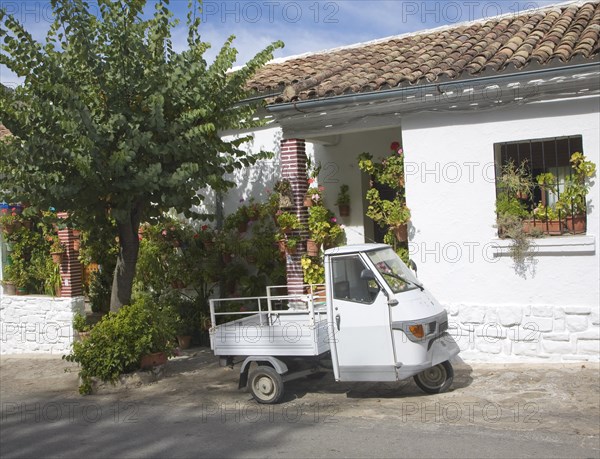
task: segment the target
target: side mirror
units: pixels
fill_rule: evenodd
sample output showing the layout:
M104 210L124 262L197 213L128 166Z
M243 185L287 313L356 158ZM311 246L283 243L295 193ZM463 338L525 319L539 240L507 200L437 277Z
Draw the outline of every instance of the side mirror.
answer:
M360 278L363 280L376 280L376 278L372 270L368 269L364 269L361 271Z
M417 274L417 266L415 262L411 259L409 261L409 268L414 271L416 277L418 277Z

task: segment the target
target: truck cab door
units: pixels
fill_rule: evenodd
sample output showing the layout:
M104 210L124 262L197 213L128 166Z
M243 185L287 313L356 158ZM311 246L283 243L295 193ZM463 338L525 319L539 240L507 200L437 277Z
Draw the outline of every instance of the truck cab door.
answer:
M331 319L329 335L334 337L331 344L332 359L336 381L396 381L394 348L392 338L388 301L385 294L374 278L365 278L364 273L369 272L366 264L358 254L349 255L331 256L327 274L327 284L331 287L329 309Z

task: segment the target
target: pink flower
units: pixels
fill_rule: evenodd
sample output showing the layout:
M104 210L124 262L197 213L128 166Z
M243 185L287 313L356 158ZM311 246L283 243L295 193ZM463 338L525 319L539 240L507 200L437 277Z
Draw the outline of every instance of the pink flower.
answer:
M166 230L162 230L161 234L164 236L168 235L167 234L167 230L165 229Z
M309 178L308 181L309 184L311 184L315 182L315 179L313 178Z
M337 222L337 218L336 217L332 217L331 220L331 222L335 223Z
M401 148L400 147L397 151L398 155L402 155L403 153L403 149Z
M319 186L318 189L321 193L322 192L325 190L325 187L323 186Z

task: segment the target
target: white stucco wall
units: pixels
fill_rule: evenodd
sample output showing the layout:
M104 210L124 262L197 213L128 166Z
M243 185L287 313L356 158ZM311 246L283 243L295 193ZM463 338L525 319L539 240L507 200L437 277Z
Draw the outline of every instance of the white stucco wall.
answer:
M83 312L84 306L83 297L69 298L54 298L47 296L30 295L26 296L13 296L3 295L0 299L0 354L25 354L29 353L50 354L69 354L74 335L72 325L74 313L78 311Z
M280 142L282 138L282 130L278 127L266 127L243 135L250 135L253 139L240 147L246 151L254 153L265 151L274 153L272 159L257 162L254 166L244 168L226 176L227 179L237 184L222 196L225 216L231 214L242 204L253 197L259 202L267 201L269 191L273 190L274 185L279 179L281 175L280 158ZM214 190L202 190L201 194L205 197L204 205L195 207L194 211L200 214L214 214L216 210ZM234 136L226 136L225 140L231 140Z
M408 117L402 121L403 143L406 155L407 185L407 202L412 212L411 256L418 264L420 278L432 292L452 313L451 320L461 329L479 329L490 324L499 324L503 337L490 344L474 338L460 346L473 358L484 353L500 357L520 355L553 358L599 357L598 326L600 261L598 250L600 188L597 177L588 197L590 201L587 234L583 239L588 253L573 253L572 248L560 247L560 241L569 242L569 236L547 238L539 244L556 243L553 253L538 254L523 275L518 274L510 257L495 257L491 246L496 240L495 218L494 143L574 135L583 135L583 151L590 160L599 165L599 112L598 97L573 101L558 101L493 111L456 114L429 114ZM536 340L527 344L508 338L511 328L529 324ZM517 317L500 319L509 312Z

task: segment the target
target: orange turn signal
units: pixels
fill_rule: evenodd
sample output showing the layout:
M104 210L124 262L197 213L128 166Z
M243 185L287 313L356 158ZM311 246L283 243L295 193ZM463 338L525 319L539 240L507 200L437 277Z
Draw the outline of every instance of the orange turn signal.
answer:
M412 325L408 327L410 331L416 338L423 338L424 336L424 329L422 325Z

